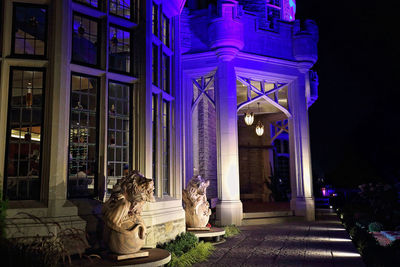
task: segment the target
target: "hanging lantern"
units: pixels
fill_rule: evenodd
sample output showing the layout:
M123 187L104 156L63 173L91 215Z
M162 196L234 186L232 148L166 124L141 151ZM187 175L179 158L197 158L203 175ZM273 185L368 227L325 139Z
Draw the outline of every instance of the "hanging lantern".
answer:
M264 125L260 122L262 121L258 121L256 128L256 133L258 136L262 136L264 132Z
M262 136L264 132L264 126L260 120L259 120L256 127L256 133L258 136ZM258 113L260 113L260 104L258 101L257 105L258 103Z
M246 125L251 126L253 124L254 120L254 113L252 112L245 112L245 115L244 120Z

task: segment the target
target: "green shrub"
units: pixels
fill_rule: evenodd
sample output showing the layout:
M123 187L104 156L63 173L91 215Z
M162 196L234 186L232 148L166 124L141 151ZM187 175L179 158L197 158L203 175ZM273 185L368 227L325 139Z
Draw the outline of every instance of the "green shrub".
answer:
M158 246L159 247L167 250L176 256L179 257L193 248L199 243L198 238L192 233L188 232L180 234L176 238L176 239Z
M211 243L204 243L202 240L201 242L184 254L179 257L173 253L172 252L171 259L171 260L168 266L175 267L184 267L191 266L195 263L205 261L210 256L212 252L215 248L214 247Z
M0 238L5 238L5 226L6 212L8 205L8 204L7 200L3 200L3 197L1 191L0 194Z
M225 233L224 237L226 238L234 236L239 234L240 233L240 229L235 225L227 225L229 226L225 226L224 231L225 229Z
M368 225L368 230L371 232L379 232L383 230L383 225L381 223L377 222L373 222Z
M357 237L361 231L361 229L359 227L355 226L354 226L350 228L349 233L349 234L353 240L357 238Z

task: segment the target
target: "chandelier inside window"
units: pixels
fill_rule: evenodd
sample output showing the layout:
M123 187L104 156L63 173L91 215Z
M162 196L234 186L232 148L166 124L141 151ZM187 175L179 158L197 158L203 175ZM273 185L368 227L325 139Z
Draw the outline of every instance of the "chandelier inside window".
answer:
M254 114L253 112L249 112L249 108L246 113L245 111L245 115L244 120L246 125L251 126L253 124L254 120Z
M81 21L80 24L78 28L78 33L81 38L85 33L85 28L83 27Z
M111 42L112 46L116 47L118 45L118 41L117 34L116 31L111 39Z

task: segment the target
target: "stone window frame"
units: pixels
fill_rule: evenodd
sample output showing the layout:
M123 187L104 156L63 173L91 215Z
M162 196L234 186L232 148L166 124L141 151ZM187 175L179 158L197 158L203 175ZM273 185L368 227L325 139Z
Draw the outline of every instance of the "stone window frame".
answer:
M120 18L131 21L137 21L137 11L139 8L139 0L125 0L130 2L130 6L124 6L129 8L125 9L125 10L129 10L129 17L118 15L118 14L111 11L111 2L118 2L118 0L108 0L107 2L109 14L110 14L119 18ZM120 6L119 4L116 6ZM125 14L124 11L123 13Z
M12 5L12 26L11 47L11 56L14 57L20 58L41 59L45 59L47 58L48 42L48 31L49 33L48 24L48 17L49 7L48 5L38 4L25 3L17 2L13 2ZM16 9L17 7L34 8L41 8L46 10L45 20L44 43L44 50L43 55L29 54L24 53L20 54L15 53L16 38L15 37L16 27L15 29Z
M78 198L94 197L98 195L98 172L99 166L98 166L99 144L99 109L100 107L99 102L101 96L100 85L100 81L99 77L94 76L75 72L71 72L70 95L70 103L69 108L70 112L69 129L69 138L68 153L69 157L68 162L68 168L67 181L68 185L67 194L69 199ZM93 176L91 184L93 183L93 193L89 195L85 196L71 196L70 190L69 192L70 182L72 183L74 175L70 175L71 162L73 158L73 151L71 150L72 146L77 143L84 143L84 145L80 144L76 149L89 149L89 146L95 146L94 153L94 161ZM96 81L96 88L94 88L96 93L95 97L95 101L96 105L94 110L90 110L89 106L85 107L85 106L78 107L76 103L73 103L73 91L72 84L73 77L92 79ZM73 129L71 126L72 114L74 113L78 114L79 120L77 131L80 132L80 130L87 130L86 136L88 137L87 140L75 141L71 138ZM95 142L89 142L90 125L84 124L83 123L83 127L80 126L82 121L80 119L81 115L86 116L87 120L94 111L95 125L96 130L95 133ZM85 162L86 167L85 171L89 170L88 165L89 161L87 157L86 159L80 159L81 163ZM77 184L84 179L79 179L79 172L76 173L77 178L75 179ZM88 96L89 98L89 93L76 93L80 96ZM86 171L86 181L89 175ZM80 109L84 110L83 112L78 110ZM76 138L82 138L80 137L76 136ZM87 104L89 105L89 100Z
M109 33L108 38L108 50L109 48L108 57L109 57L108 62L108 67L109 71L128 75L133 73L133 66L134 62L133 53L133 35L132 31L121 26L110 23L108 27L109 31L112 28L118 31L121 31L129 34L129 56L130 54L129 61L129 71L123 71L115 69L110 67L111 46L112 46L111 42L113 37L110 38L111 34L111 32Z
M13 202L26 201L41 201L43 188L42 184L45 179L42 177L46 175L43 170L43 153L45 144L43 136L45 136L45 128L44 126L48 124L45 120L46 100L47 89L46 76L46 71L47 71L45 67L36 67L14 66L9 66L9 78L8 85L9 83L8 94L8 103L6 119L7 121L5 149L4 157L5 156L3 188L3 193L4 199L7 195L8 165L8 157L9 143L11 131L10 119L11 105L12 99L11 101L12 94L10 93L13 88L13 83L12 85L13 77L13 70L30 71L38 71L42 72L42 100L41 109L42 113L41 124L41 134L39 168L39 176L38 178L40 182L40 191L37 199L32 199L22 200L20 199L12 200Z
M172 148L174 138L173 125L174 111L175 93L172 87L172 78L174 73L171 67L174 59L174 54L172 48L171 38L166 38L170 42L166 45L163 41L163 36L162 34L164 17L168 18L169 22L169 30L167 31L170 35L171 30L174 26L174 18L170 18L167 14L163 12L163 7L160 1L154 0L152 4L151 12L152 16L152 56L151 60L152 64L152 78L157 72L157 80L152 79L152 97L156 97L157 101L156 132L156 136L154 133L154 122L152 133L152 148L155 144L156 150L152 149L152 165L151 170L155 185L154 195L161 198L174 195L173 183L172 179L175 168L172 168L174 152ZM168 116L170 121L168 123L168 136L167 140L163 140L163 111L165 105L168 105ZM155 6L157 11L157 20L154 19L154 15ZM166 141L169 143L167 151L163 145ZM154 59L154 54L158 55L155 63ZM168 157L168 163L165 163L165 157ZM168 73L168 78L164 77L165 73ZM167 61L168 67L164 66ZM168 166L168 170L165 171L166 166ZM158 67L154 71L154 66ZM153 24L155 20L157 25ZM154 33L154 29L158 30ZM153 52L157 49L157 53ZM156 170L156 174L152 173ZM168 186L164 185L168 182Z
M71 39L71 63L74 64L84 65L85 66L97 68L101 68L102 63L101 50L102 44L102 40L105 39L108 41L108 38L102 38L103 29L102 28L102 20L98 18L90 16L87 15L82 12L81 12L74 10L72 14L72 20L71 26L72 24ZM73 58L74 42L74 18L75 16L88 20L91 22L93 22L97 23L96 42L97 42L96 57L96 64L89 63L84 61L80 61ZM107 25L107 30L109 27L109 25ZM108 52L107 55L108 57Z
M213 183L211 177L205 177L206 173L210 171L210 165L205 167L206 171L200 169L200 147L199 145L195 147L195 143L193 140L199 135L195 131L193 123L194 122L193 118L194 112L198 112L198 108L201 101L202 101L206 107L208 106L214 109L215 115L217 111L216 108L216 99L217 95L216 86L216 80L215 71L210 73L204 73L195 76L190 79L191 84L189 97L191 97L189 101L191 110L189 118L190 122L189 121L191 135L192 137L190 140L189 148L191 152L188 152L193 155L191 161L188 165L189 173L186 177L187 180L195 175L202 175L206 179L210 179L210 182ZM218 159L218 155L217 144L215 144L215 159ZM217 139L217 126L215 123L215 142ZM215 166L215 178L219 177L218 176L217 171L217 166ZM195 88L197 89L197 95L194 94ZM214 189L218 192L218 186ZM209 152L209 156L214 155ZM196 128L197 131L200 128ZM184 181L187 182L188 180Z
M134 120L135 108L134 102L135 96L135 91L132 84L122 82L109 79L107 87L107 101L108 105L107 106L106 119L109 120L110 116L110 102L109 104L110 98L109 93L110 83L122 85L128 87L128 91L129 96L127 100L128 110L128 115L123 117L128 118L129 122L129 129L127 132L129 133L128 142L127 146L123 144L121 148L128 148L128 163L127 161L129 171L133 165L133 161L132 160L134 152L133 149L134 147L133 142L135 134L134 129L134 123L133 125ZM113 188L109 186L108 173L109 169L107 168L106 184L105 185L107 193L106 193L108 197L110 192L107 192ZM107 146L106 150L107 156L107 167L110 161L108 157L110 145L109 147L110 140L107 140ZM107 124L107 137L110 129L108 122ZM124 174L124 171L122 171L120 177L121 179ZM114 162L118 162L116 158L114 158ZM114 96L113 99L118 99L118 97ZM123 132L124 130L120 128L120 131ZM122 100L122 97L119 97L119 100ZM122 158L120 163L123 163ZM124 116L118 116L121 118ZM118 123L115 124L118 125Z
M71 0L74 2L78 3L82 5L87 6L91 8L97 9L101 9L103 2L104 1L108 1L106 0L85 0L87 1L83 0ZM93 2L96 2L97 4L97 6L95 6L91 3Z
M110 196L107 193L107 150L108 138L107 134L108 106L108 90L109 82L114 82L129 85L131 92L131 97L130 101L131 109L130 136L131 144L129 148L129 160L131 168L136 167L137 155L139 147L136 138L137 120L134 116L137 112L137 106L139 95L139 91L135 84L138 79L137 77L134 51L133 34L138 25L130 20L122 19L110 13L107 20L103 19L109 11L102 6L97 10L91 9L94 11L91 17L99 21L99 30L100 42L99 49L105 52L100 54L100 61L98 66L88 65L81 63L71 61L72 57L72 51L69 55L70 63L70 72L85 75L93 76L99 78L99 91L100 93L98 119L99 126L98 155L97 159L99 163L96 170L98 174L97 193L92 197L105 201ZM110 27L116 27L130 32L131 44L130 42L131 58L131 73L117 72L109 68L108 64L109 34ZM72 22L74 13L83 14L87 9L86 5L72 5L70 16ZM70 29L72 34L73 28L73 24L71 23ZM133 17L138 17L135 13ZM72 49L72 41L70 46Z

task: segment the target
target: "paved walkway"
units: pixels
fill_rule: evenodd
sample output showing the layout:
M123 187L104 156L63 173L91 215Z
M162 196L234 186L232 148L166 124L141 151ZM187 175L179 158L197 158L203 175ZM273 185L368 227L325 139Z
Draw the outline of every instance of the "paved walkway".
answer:
M230 238L224 243L217 246L215 251L210 257L208 261L193 266L297 266L320 266L325 267L338 266L343 267L348 266L350 267L365 266L359 254L350 239L346 231L337 219L335 214L328 211L321 210L317 212L317 221L313 222L293 222L282 224L247 226L239 227L242 231L240 235Z

